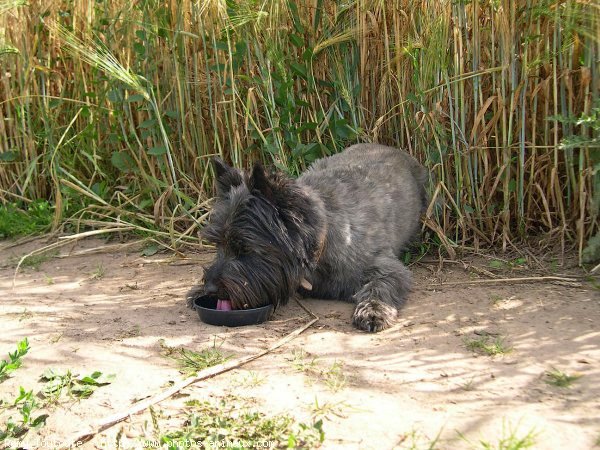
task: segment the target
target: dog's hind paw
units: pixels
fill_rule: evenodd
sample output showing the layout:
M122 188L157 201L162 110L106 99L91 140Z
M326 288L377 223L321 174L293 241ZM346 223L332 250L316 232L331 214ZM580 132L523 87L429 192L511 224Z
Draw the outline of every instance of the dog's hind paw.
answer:
M366 300L357 304L353 314L353 325L360 329L369 332L379 332L392 326L397 316L397 309L393 306L378 300Z

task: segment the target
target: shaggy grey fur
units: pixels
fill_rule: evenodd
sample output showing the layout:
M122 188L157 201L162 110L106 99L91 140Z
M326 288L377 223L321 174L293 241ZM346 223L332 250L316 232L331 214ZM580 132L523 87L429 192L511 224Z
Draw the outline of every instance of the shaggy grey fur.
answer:
M357 328L367 331L380 331L392 325L411 287L411 274L397 258L418 232L420 216L427 204L425 189L427 170L402 150L375 144L357 144L336 155L316 161L301 177L294 181L280 174L266 174L260 165L256 165L251 174L244 174L216 160L218 200L204 233L205 238L215 243L218 251L216 261L205 270L204 285L193 289L188 295L188 302L200 295L209 294L231 299L234 309L260 306L268 303L283 304L294 291L311 297L354 301L355 305L352 321Z

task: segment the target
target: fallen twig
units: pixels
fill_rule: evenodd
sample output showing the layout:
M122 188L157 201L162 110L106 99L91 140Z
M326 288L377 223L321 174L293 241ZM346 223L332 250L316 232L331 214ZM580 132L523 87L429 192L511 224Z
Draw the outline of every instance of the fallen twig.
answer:
M18 239L13 242L2 242L1 250L5 250L27 244L27 243L42 239L49 239L56 233L51 233L50 235L46 234L42 235L31 235Z
M143 245L146 239L141 239L134 241L123 243L104 245L98 247L90 248L62 255L57 255L56 258L67 258L72 257L87 256L93 254L103 253L107 253L138 245Z
M86 237L93 236L115 232L120 232L131 231L135 229L135 226L123 225L111 228L106 228L88 231L70 235L61 236L57 239L64 240L71 240L76 239L78 240Z
M242 366L250 362L268 354L280 347L286 344L317 322L319 318L298 300L297 300L301 307L312 316L312 320L306 324L294 330L278 341L267 349L255 354L234 360L202 370L193 377L180 380L168 389L148 399L133 405L130 409L105 417L89 428L66 440L62 446L58 447L60 449L69 449L73 447L77 447L90 440L97 434L121 422L131 416L142 412L149 407L170 397L186 387L203 380L208 379Z
M581 279L580 278L551 276L539 276L537 277L528 277L508 278L486 279L467 280L452 282L446 282L435 285L431 285L426 289L436 289L437 287L454 286L468 284L485 284L508 283L530 282L541 281L557 281L578 283Z

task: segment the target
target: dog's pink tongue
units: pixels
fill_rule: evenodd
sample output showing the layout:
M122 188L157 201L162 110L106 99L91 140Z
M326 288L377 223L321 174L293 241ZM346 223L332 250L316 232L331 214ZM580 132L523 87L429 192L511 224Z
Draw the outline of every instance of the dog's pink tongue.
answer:
M227 311L231 311L232 309L231 301L229 300L218 300L217 305L217 310Z

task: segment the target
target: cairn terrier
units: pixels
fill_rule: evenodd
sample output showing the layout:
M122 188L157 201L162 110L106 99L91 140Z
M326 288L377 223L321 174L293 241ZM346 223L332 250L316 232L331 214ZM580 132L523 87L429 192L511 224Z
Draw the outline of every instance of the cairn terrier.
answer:
M345 300L354 302L353 324L361 330L376 332L391 327L411 287L411 273L398 259L400 253L418 233L421 215L427 204L425 186L428 175L426 169L408 154L398 149L374 144L356 144L336 155L318 160L300 177L294 180L281 173L267 173L258 162L250 173L243 173L215 157L217 201L201 236L217 247L216 259L204 272L204 282L190 291L186 297L190 305L199 295L210 295L230 301L234 310L285 304L294 292L316 298Z

